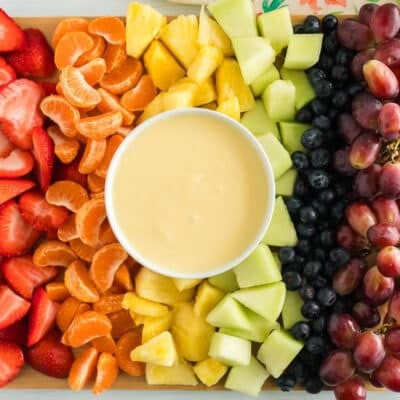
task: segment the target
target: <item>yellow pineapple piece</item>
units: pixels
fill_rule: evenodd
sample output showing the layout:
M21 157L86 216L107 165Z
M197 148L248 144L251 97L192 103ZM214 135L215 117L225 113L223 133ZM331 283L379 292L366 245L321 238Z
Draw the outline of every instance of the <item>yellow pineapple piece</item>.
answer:
M224 292L208 283L208 281L204 281L199 287L195 298L194 309L195 314L204 318L208 315L211 310L220 302L225 295Z
M136 58L140 58L145 50L151 42L158 34L161 28L165 25L167 21L166 17L161 14L149 5L136 2L134 2L129 5L126 19L126 42L127 54Z
M213 110L215 111L217 108L217 104L216 102L213 102L206 104L202 106L199 107L206 109Z
M194 105L195 107L203 105L208 104L215 101L217 99L217 95L215 85L212 78L208 78L198 86L198 89L194 98Z
M185 71L178 63L165 46L158 40L154 40L144 54L144 64L156 87L164 91L168 90L170 86L185 75Z
M234 52L231 41L217 22L208 16L204 6L201 9L199 20L199 27L198 42L201 46L208 45L214 46L220 49L225 56L233 56Z
M186 68L192 63L199 49L197 41L198 33L198 18L194 15L189 15L187 16L178 16L161 29L159 38L167 47L179 62Z
M137 295L143 298L164 304L173 305L182 302L187 302L192 300L194 293L194 289L188 289L181 292L178 291L171 278L158 274L146 268L141 268L135 278L135 286Z
M138 314L136 314L132 311L130 310L129 312L131 316L131 317L135 323L136 327L137 326L143 325L146 318L146 316Z
M238 98L241 112L250 111L255 105L255 101L251 90L248 85L245 84L238 63L233 59L229 58L225 58L217 70L216 75L216 85L218 96L218 104L235 96Z
M137 361L170 367L176 363L178 359L175 344L172 336L169 331L164 331L143 344L133 349L130 354L131 361Z
M239 101L237 97L232 97L229 99L227 99L221 102L218 106L216 111L220 112L238 121L240 121L240 106Z
M173 318L171 327L171 331L175 339L179 355L183 358L189 361L200 361L207 358L208 353L212 336L215 328L207 323L204 317L197 316L194 312L194 308L193 303L180 303L175 306L173 312Z
M151 117L160 113L164 111L164 103L163 98L165 93L164 92L160 92L146 107L138 120L138 123L140 123Z
M187 289L191 289L197 286L201 281L201 279L188 279L172 278L173 282L178 290L180 292Z
M209 387L215 385L220 381L227 371L228 367L222 363L212 358L208 358L204 360L197 363L193 368L194 371L199 380L204 384Z
M183 360L181 360L171 367L162 366L151 364L146 364L145 375L147 384L152 385L179 385L194 386L198 384L198 382L194 373L191 365Z
M141 298L132 292L127 292L124 296L122 304L123 308L130 310L137 314L153 317L161 317L167 315L169 311L167 306L153 301Z
M211 77L223 60L223 53L217 47L211 46L206 45L201 47L193 62L189 67L187 71L187 76L200 84L207 79Z
M172 110L172 109L190 107L194 107L194 99L198 89L198 85L194 82L187 78L183 78L171 86L169 90L165 94L163 100L163 106L165 111Z
M144 317L143 320L142 339L142 343L146 342L161 333L170 329L172 321L172 312L169 312L168 314L161 317Z

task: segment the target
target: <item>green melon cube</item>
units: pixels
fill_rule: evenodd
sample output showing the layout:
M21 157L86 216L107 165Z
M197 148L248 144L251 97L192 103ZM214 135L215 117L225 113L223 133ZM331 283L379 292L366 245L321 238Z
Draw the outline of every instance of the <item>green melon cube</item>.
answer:
M282 266L280 261L279 256L277 252L274 252L272 253L276 263L280 271L282 271Z
M285 301L282 312L282 316L283 326L285 330L291 329L294 324L300 321L305 320L301 312L301 308L304 302L297 291L287 291Z
M311 127L311 125L294 122L280 122L279 126L281 134L282 143L289 152L291 154L296 151L306 151L301 142L301 138L304 132Z
M241 338L223 334L219 332L216 332L212 335L208 356L226 365L232 366L249 365L251 357L251 342Z
M252 82L251 82L250 86L253 92L254 96L259 97L257 96L263 95L262 94L267 86L274 81L280 79L280 74L278 70L275 65L271 65L267 70L260 75Z
M224 291L225 292L232 292L238 289L239 288L234 271L231 269L221 274L210 277L208 280L210 284Z
M275 121L293 121L295 117L296 109L295 107L296 93L295 87L291 81L283 80L276 80L269 85L268 85L263 94L262 97L268 116Z
M283 67L289 69L303 70L308 69L318 62L320 55L322 46L323 34L317 33L313 34L295 34L290 37Z
M294 187L297 177L298 173L295 169L290 169L277 180L276 180L275 184L276 192L277 195L286 196L291 196L293 195Z

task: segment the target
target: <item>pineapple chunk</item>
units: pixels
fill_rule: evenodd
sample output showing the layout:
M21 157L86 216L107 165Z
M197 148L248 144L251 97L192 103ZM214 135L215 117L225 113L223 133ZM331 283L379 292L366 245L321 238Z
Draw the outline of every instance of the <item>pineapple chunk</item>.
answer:
M194 373L191 365L183 360L181 360L172 367L168 367L151 364L146 364L145 374L147 384L152 385L181 385L194 386L198 384L198 382Z
M199 380L204 384L209 387L215 385L220 381L227 371L228 367L222 363L212 358L208 358L204 360L197 363L193 368L194 371Z
M233 56L234 53L231 41L217 22L208 16L205 10L204 5L201 9L199 20L199 25L198 42L201 46L208 45L214 46L220 49L225 56Z
M213 286L206 281L204 281L199 287L196 296L195 300L194 309L195 314L204 318L205 318L209 313L220 301L224 297L225 293L219 289Z
M134 292L129 292L124 295L122 304L123 308L130 310L137 314L153 317L161 317L167 315L169 311L167 306L145 299L138 297Z
M136 315L133 311L129 311L131 317L135 323L136 327L137 326L143 325L147 317L143 315L137 314Z
M206 104L200 107L202 108L216 111L217 107L217 103L216 102L213 102Z
M163 99L164 103L164 110L166 111L178 108L194 107L194 99L198 89L198 85L194 82L186 78L183 78L171 86L169 90L165 94Z
M199 51L193 62L189 67L187 71L187 76L200 84L201 83L211 76L222 62L223 60L223 54L220 49L216 47L206 45L208 46L202 46Z
M199 85L198 89L194 98L194 105L195 107L208 104L215 101L217 99L217 95L214 83L213 82L212 78L208 78L203 82Z
M173 278L172 280L179 292L183 292L182 291L187 289L191 289L197 286L201 281L201 279L187 279Z
M187 16L179 16L162 28L159 38L168 48L180 63L187 69L196 56L199 49L197 42L198 32L198 21L196 15L189 15Z
M149 5L136 2L134 2L129 5L126 19L126 40L127 54L136 58L140 58L145 50L151 42L157 35L162 27L166 24L167 20L166 17L161 14Z
M184 76L185 72L168 50L160 41L154 40L144 55L144 63L156 87L162 90L168 90L170 86Z
M245 84L238 64L234 59L226 58L224 60L217 70L216 75L216 85L218 96L218 104L221 104L224 100L228 100L234 96L238 97L241 112L245 112L251 110L255 105L255 101L252 93L248 85Z
M179 303L174 309L171 330L177 345L179 355L189 361L201 361L207 357L212 336L214 332L214 328L205 321L205 318L197 316L194 312L194 308L192 303Z
M141 268L135 278L136 292L140 297L157 302L169 305L173 305L178 303L191 301L194 294L194 289L189 289L179 292L173 282L172 279L156 273L145 268Z
M241 114L240 113L240 108L239 101L237 97L232 97L229 99L227 99L221 102L218 106L216 110L217 111L226 115L238 121L240 121Z
M160 113L164 111L164 101L163 99L165 94L164 92L160 92L146 107L138 120L138 123L140 123L151 117Z
M131 361L136 361L171 367L178 361L177 353L174 341L172 336L169 331L164 331L143 344L133 349L130 354Z
M144 343L166 330L170 329L172 320L172 312L170 312L166 315L161 317L152 318L154 317L144 317L143 320L142 339L142 343Z

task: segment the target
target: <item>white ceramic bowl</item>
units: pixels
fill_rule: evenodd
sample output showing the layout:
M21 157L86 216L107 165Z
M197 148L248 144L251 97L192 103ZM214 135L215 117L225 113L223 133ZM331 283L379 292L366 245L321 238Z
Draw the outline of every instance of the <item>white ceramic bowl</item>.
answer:
M245 127L233 119L222 114L208 109L192 108L183 108L161 113L147 120L132 130L119 147L112 159L106 178L105 189L105 201L108 220L116 237L120 243L131 256L141 264L151 270L160 274L175 278L192 279L201 279L220 274L229 270L236 266L251 254L262 239L266 232L270 223L274 207L275 199L275 184L271 165L265 153L260 144L253 134ZM262 221L260 221L260 229L254 240L248 245L246 249L226 264L218 266L206 272L198 273L189 272L185 273L175 271L167 266L160 265L145 257L135 248L135 244L129 241L120 228L115 213L113 203L112 189L115 176L118 170L120 159L123 154L130 143L141 134L145 134L148 128L158 120L165 119L178 115L190 113L215 118L236 129L251 145L254 149L254 154L260 159L267 185L268 199L266 210Z

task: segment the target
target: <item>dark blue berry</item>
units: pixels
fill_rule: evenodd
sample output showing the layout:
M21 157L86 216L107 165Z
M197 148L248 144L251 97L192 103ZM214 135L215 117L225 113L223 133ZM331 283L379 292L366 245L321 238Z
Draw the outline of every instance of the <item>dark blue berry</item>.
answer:
M327 168L330 163L330 151L324 148L320 148L318 149L312 150L310 153L310 159L312 167L317 168Z
M331 14L327 14L322 20L322 22L323 30L326 32L334 30L337 26L338 25L338 21L337 17Z
M305 33L317 33L321 31L321 26L319 18L313 15L308 15L310 16L307 16L303 24Z
M305 345L306 350L310 353L316 355L322 355L325 349L325 342L323 338L319 336L311 336L307 341Z
M316 98L311 101L309 106L310 106L311 111L316 115L324 114L327 113L329 108L326 102L325 102L320 99Z
M295 151L291 156L294 168L298 170L299 171L304 171L308 169L309 167L309 163L308 156L303 152L299 151Z
M336 292L332 289L328 287L326 287L318 290L317 295L316 293L316 298L318 302L321 306L328 307L332 306L335 302L337 297Z
M292 334L295 338L296 339L300 341L305 341L310 337L311 331L309 324L303 321L302 321L295 323L291 329Z
M319 305L316 301L312 300L304 302L304 303L301 308L302 315L306 318L311 319L315 319L319 317L321 312L321 309Z
M340 247L333 249L329 252L329 257L330 261L337 267L340 267L346 264L350 261L351 257L350 253L345 249Z
M299 294L301 298L305 301L309 300L313 300L315 296L315 291L314 287L308 284L304 284L299 290Z
M286 288L291 291L294 291L300 288L302 284L302 278L300 274L300 273L294 271L290 271L283 274L283 280L286 284Z
M281 247L279 250L278 255L280 260L282 264L288 264L294 262L296 258L296 253L293 247Z
M298 111L296 115L296 121L300 122L301 123L310 123L312 120L313 114L312 116L312 111L306 106L305 106Z
M315 260L311 260L306 263L303 270L303 273L306 278L311 279L316 278L319 274L322 268L322 263L319 261Z
M320 190L328 188L331 180L329 174L325 171L320 169L316 169L311 171L310 172L307 177L308 178L308 182L311 187L316 190Z
M309 239L300 238L296 247L296 250L301 254L305 256L307 256L310 252L312 248L312 245Z
M285 201L288 211L291 216L291 217L295 217L298 213L299 209L302 207L303 203L301 199L296 197L290 197Z
M301 142L303 146L307 149L312 150L322 146L324 142L324 134L320 129L316 128L308 128L303 134L301 138Z

